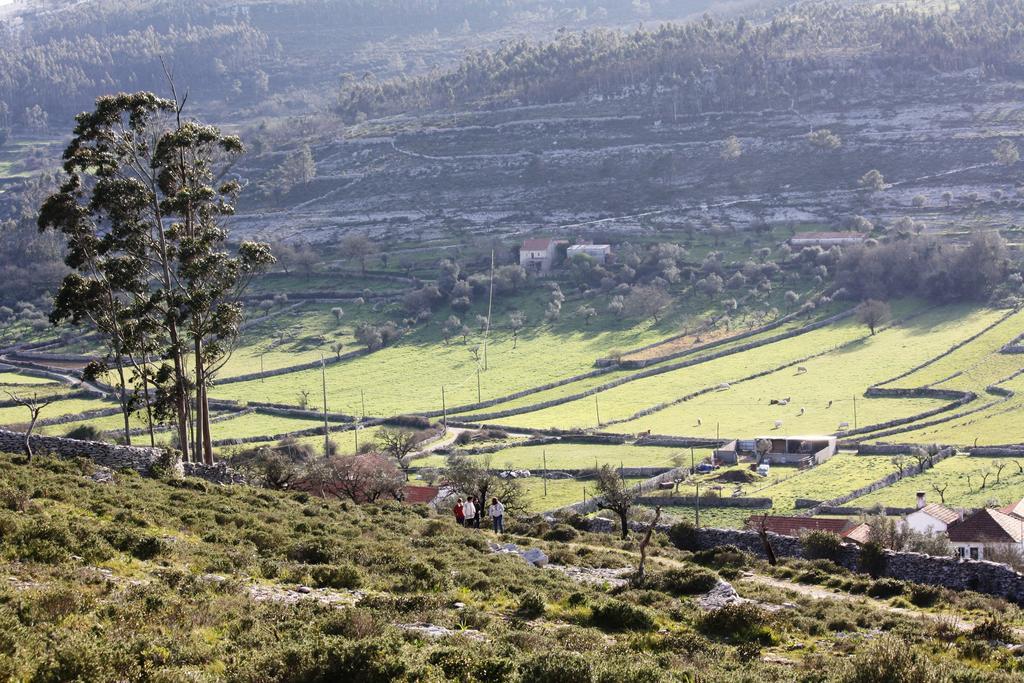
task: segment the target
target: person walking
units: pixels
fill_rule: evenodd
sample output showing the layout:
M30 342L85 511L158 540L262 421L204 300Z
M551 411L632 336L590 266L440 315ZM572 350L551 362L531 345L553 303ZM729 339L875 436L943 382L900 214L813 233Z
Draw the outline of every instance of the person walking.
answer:
M453 508L454 515L457 522L460 526L464 526L465 521L464 514L464 500L460 497Z
M503 515L504 515L504 506L496 497L492 497L491 504L488 509L488 513L492 520L494 532L498 534L504 533Z
M474 503L474 498L470 495L462 505L463 521L464 526L468 528L472 527L473 519L476 514L476 509Z
M473 528L479 529L483 512L483 502L477 496L473 496L474 511L473 520Z

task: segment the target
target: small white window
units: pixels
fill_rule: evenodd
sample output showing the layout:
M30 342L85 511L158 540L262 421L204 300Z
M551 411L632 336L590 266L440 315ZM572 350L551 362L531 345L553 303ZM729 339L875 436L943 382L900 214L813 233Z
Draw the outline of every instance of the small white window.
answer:
M979 547L970 547L969 553L970 559L975 560L979 559Z

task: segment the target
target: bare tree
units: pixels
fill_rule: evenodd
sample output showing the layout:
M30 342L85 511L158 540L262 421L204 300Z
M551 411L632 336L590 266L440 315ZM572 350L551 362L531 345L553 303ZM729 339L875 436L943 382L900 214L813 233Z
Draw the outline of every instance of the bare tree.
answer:
M651 540L652 534L660 519L662 511L661 505L655 507L655 513L653 518L648 526L643 538L639 545L639 551L640 557L637 570L633 578L634 585L641 586L645 583L645 564L647 557L647 548Z
M9 397L16 403L28 409L30 413L30 421L26 430L24 438L24 445L26 456L30 462L33 457L33 453L31 445L31 435L41 411L57 399L54 397L40 397L35 393L30 397L23 397L13 393L7 392Z
M420 440L417 434L411 430L401 429L381 429L377 434L376 439L385 453L392 457L405 474L407 481L412 460L411 456L415 451Z
M939 495L941 504L945 505L944 494L948 487L948 483L944 483L941 487L936 483L932 483L932 489Z
M320 463L316 470L316 482L320 487L322 495L329 494L350 499L356 502L374 502L387 498L401 499L406 479L392 461L375 454L363 454L348 456L336 456Z
M981 477L982 483L980 489L983 490L986 488L988 479L992 473L992 469L982 470L977 474Z
M996 473L996 482L997 486L1000 483L1001 479L1002 472L1008 463L1001 461L995 465Z
M767 534L767 513L764 513L756 524L755 529L761 539L763 548L764 548L767 560L774 567L777 563L777 557L772 546Z

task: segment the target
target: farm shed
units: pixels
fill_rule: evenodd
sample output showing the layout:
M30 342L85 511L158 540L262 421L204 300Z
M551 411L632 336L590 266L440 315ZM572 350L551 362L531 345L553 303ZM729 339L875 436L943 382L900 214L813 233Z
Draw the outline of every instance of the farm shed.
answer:
M1024 542L1024 519L1004 513L995 509L983 508L948 526L947 533L958 557L976 560L984 560L987 552L997 549L1012 547L1020 547Z
M557 250L558 241L550 238L525 239L520 247L519 256L519 264L528 271L540 275L548 274L554 264Z
M837 452L837 439L833 436L818 435L782 436L762 436L751 439L737 439L714 451L716 461L726 464L738 464L741 457L759 458L757 447L758 442L769 442L770 448L764 452L762 461L774 465L786 465L809 466L820 464L831 458Z
M819 246L825 247L859 244L864 242L867 236L866 234L855 232L808 232L795 235L788 240L791 247Z

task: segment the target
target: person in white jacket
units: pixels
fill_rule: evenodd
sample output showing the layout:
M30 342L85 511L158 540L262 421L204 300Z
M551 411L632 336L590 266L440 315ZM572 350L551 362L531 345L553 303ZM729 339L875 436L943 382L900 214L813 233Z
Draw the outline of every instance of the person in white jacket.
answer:
M476 514L476 510L473 497L468 497L462 506L464 525L468 528L472 527L474 518Z
M488 513L491 518L493 524L494 532L498 534L504 533L503 514L504 516L504 507L500 501L494 496L488 509Z

